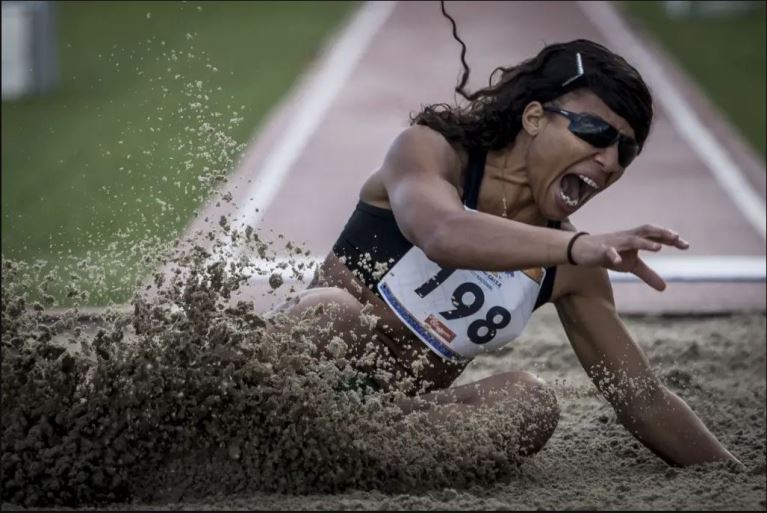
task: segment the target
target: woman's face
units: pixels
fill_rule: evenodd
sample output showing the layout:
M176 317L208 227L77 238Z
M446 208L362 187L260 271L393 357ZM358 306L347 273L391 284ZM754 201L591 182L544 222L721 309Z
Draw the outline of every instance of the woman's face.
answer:
M568 128L571 121L561 114L545 111L538 102L530 104L523 114L523 128L531 139L527 149L526 158L531 189L540 213L549 219L558 220L565 219L596 195L617 181L624 171L618 160L618 145L614 144L606 148L596 148L574 134ZM634 138L635 134L628 122L614 112L598 97L590 91L580 90L564 95L555 102L556 107L575 113L587 113L598 116L626 136Z

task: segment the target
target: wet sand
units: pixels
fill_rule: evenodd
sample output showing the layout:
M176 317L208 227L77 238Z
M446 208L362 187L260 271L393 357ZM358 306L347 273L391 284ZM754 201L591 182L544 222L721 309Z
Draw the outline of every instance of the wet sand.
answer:
M195 509L765 509L765 312L702 317L634 317L625 319L629 330L646 352L658 376L693 409L724 445L747 466L744 472L720 464L682 469L669 467L631 437L585 375L569 345L552 307L546 306L534 316L522 338L504 351L475 359L456 385L508 370L529 370L553 385L562 411L558 428L544 450L518 462L513 455L518 445L514 405L508 404L436 425L421 413L403 417L395 404L400 392L364 394L345 385L354 374L346 358L309 360L312 337L309 321L288 325L268 337L262 329L265 320L247 304L226 304L243 277L199 255L189 255L179 264L183 269L151 301L137 296L130 311L116 311L86 318L74 311L51 317L42 306L22 303L13 279L3 281L2 434L3 508ZM13 263L3 262L4 275L14 276Z

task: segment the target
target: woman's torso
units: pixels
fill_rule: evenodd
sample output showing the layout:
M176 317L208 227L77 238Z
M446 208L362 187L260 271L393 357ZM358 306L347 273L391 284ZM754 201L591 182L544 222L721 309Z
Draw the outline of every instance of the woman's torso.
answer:
M378 318L376 330L380 342L385 345L403 370L414 377L419 385L429 381L428 389L447 388L460 374L467 364L448 361L435 354L404 325L379 295L376 286L387 270L413 246L402 234L390 209L385 189L378 173L373 173L361 189L360 200L330 253L321 267L320 272L311 286L336 286L348 291L361 303L370 305L370 313ZM485 168L487 155L483 152L458 152L460 173L447 177L459 193L466 207L497 215L502 215L492 206L502 203L494 197L495 187L489 186ZM535 307L544 303L551 296L556 268L549 268ZM550 227L559 227L558 224L548 223Z

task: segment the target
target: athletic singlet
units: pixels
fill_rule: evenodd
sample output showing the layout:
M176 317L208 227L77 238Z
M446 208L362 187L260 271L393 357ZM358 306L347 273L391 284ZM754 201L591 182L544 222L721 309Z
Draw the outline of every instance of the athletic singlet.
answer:
M524 326L530 313L548 301L551 295L557 267L500 273L443 269L429 260L402 235L391 210L373 206L360 200L333 247L333 252L352 271L355 276L385 301L405 324L431 349L446 360L465 361L481 351L494 349L516 337ZM476 210L486 157L485 152L470 152L462 201L467 209ZM410 305L402 305L402 301L413 303L428 296L433 303L440 295L430 293L443 285L442 296L452 300L453 307L441 312L437 305L433 316L423 309L424 320L418 321L413 317L415 313ZM500 304L479 311L486 297L490 300L512 301L518 308L506 309ZM417 283L430 273L434 273L411 292L406 282ZM547 227L560 229L560 222L549 221ZM402 299L402 287L408 288L409 299ZM473 299L466 305L465 298Z

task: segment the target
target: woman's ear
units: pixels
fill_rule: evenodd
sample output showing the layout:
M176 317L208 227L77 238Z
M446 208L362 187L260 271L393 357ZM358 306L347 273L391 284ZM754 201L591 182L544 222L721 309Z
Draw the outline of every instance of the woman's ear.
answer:
M537 101L533 101L526 106L522 114L522 126L526 133L531 136L537 135L543 127L545 123L545 113L542 104Z

